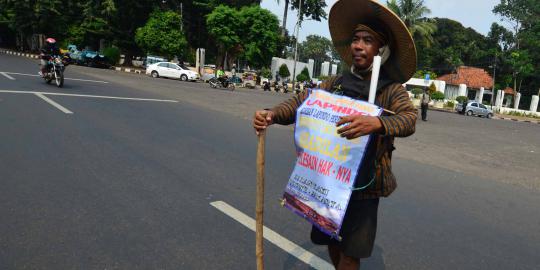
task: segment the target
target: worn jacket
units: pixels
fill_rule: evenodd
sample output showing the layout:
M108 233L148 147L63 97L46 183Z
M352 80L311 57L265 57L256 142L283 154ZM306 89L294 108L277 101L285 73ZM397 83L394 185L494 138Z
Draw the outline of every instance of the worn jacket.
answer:
M385 109L396 114L386 113L379 117L384 129L382 133L376 135L375 166L375 182L365 189L360 191L354 191L352 195L352 199L369 199L389 196L397 187L396 179L392 171L391 159L394 148L394 137L406 137L412 135L415 131L415 127L417 116L417 111L410 100L408 94L403 86L397 83L393 83L383 88L377 92L376 101L375 103ZM274 114L273 121L278 124L287 125L294 123L296 116L296 110L308 96L307 90L287 100L271 109ZM322 89L333 92L338 77L332 77L321 85Z

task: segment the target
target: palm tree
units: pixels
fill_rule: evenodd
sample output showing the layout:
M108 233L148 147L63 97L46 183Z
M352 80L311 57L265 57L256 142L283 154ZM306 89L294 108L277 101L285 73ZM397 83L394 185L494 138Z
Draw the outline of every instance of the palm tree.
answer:
M433 43L433 33L438 29L433 19L427 18L425 17L431 13L431 10L424 5L424 0L389 0L387 3L388 8L399 16L408 28L412 36L425 42L428 47Z
M289 1L291 0L285 0L284 14L283 16L282 29L282 33L281 33L284 38L286 31L286 24L288 11L289 5ZM280 4L280 0L276 0L277 3Z

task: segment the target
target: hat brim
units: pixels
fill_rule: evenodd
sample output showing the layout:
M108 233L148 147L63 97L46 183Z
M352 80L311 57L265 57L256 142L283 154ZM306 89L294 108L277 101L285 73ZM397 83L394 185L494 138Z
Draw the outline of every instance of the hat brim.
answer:
M329 26L333 44L344 62L350 66L352 63L352 54L350 48L352 37L354 30L358 24L368 24L371 22L376 22L384 24L391 36L390 41L391 56L383 66L388 76L395 81L400 83L404 83L410 79L416 71L417 57L415 45L412 37L405 25L398 16L386 7L372 0L339 0L332 6L329 17Z

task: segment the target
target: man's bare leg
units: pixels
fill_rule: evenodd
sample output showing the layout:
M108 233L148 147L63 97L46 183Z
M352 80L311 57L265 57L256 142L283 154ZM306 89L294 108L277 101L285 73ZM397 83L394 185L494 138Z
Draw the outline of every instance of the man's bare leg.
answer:
M360 260L352 257L349 257L340 252L340 256L339 263L338 267L335 269L340 270L359 270L360 268Z
M339 246L335 245L328 245L328 247L329 255L334 266L337 270L339 264L341 253Z

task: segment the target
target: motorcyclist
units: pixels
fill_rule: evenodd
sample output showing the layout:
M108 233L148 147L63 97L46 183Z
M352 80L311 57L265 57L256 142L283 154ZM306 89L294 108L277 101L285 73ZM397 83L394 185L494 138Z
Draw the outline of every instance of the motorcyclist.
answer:
M216 72L216 77L220 83L221 83L223 87L227 88L228 87L228 83L227 78L224 71L221 66L219 66L217 71Z
M40 64L40 74L43 78L45 76L49 69L49 62L51 58L51 57L60 55L60 51L57 47L56 44L56 40L50 37L45 40L45 45L44 47L40 49L40 59L41 57Z

